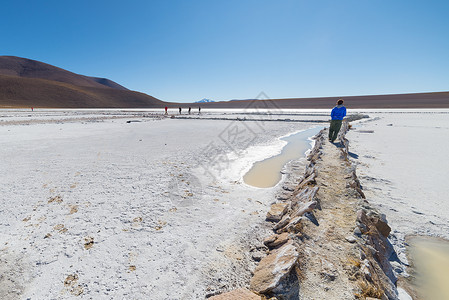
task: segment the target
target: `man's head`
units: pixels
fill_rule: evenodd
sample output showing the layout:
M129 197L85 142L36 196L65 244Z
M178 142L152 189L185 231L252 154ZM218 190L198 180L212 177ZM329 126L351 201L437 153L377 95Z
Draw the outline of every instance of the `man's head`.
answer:
M344 101L343 99L338 99L337 104L338 105L343 105Z

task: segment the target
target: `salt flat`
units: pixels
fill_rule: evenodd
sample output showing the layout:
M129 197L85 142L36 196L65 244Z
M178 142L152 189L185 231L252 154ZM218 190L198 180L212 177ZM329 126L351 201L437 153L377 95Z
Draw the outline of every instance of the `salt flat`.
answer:
M255 266L250 250L270 233L264 218L281 185L266 189L253 188L243 183L242 177L253 163L279 153L286 142L279 139L289 134L324 124L289 122L262 122L274 118L279 119L326 121L328 117L324 111L280 111L277 115L229 110L205 112L200 120L162 118L160 110L45 110L32 112L25 110L2 110L0 118L0 171L2 184L0 188L0 269L3 275L0 280L0 299L67 299L76 295L81 299L140 298L161 299L197 299L239 286L246 286ZM449 129L449 110L363 110L371 118L353 122L353 129L347 135L353 162L368 200L386 215L392 230L390 238L399 256L399 262L393 262L395 270L401 273L407 263L405 237L411 233L449 238L449 207L447 177L449 166L447 156ZM258 119L242 122L237 119Z
M312 124L281 122L243 122L233 121L159 119L159 112L147 113L120 112L121 119L113 118L114 113L76 111L59 111L33 112L12 110L3 112L2 122L16 121L0 127L0 172L1 176L0 237L0 267L5 275L0 281L0 298L63 299L76 295L81 299L198 299L210 294L245 284L255 263L248 253L253 244L268 234L265 214L279 186L269 189L258 189L243 184L242 177L254 162L279 153L284 143L278 138L317 125Z
M355 130L351 130L347 136L350 141L350 149L353 153L353 162L357 164L357 171L368 201L377 206L386 215L392 229L390 237L402 262L408 264L405 252L405 236L414 234L436 236L449 239L449 187L447 183L449 172L449 161L447 157L449 145L449 110L378 110L365 112L372 118L357 122ZM402 272L402 267L397 265L397 271Z

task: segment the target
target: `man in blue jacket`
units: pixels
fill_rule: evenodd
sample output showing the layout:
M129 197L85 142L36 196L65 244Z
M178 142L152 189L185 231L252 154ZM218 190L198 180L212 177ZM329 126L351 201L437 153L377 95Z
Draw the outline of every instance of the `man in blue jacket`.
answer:
M346 116L346 109L343 105L344 100L340 98L337 102L337 106L336 106L332 109L331 116L331 121L329 131L329 140L333 143L337 137L339 131L341 127L343 118Z

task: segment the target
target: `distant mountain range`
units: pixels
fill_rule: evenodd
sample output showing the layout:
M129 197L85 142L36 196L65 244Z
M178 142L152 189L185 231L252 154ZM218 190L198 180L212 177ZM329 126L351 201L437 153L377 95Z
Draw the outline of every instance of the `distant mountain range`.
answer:
M262 100L252 99L223 101L211 103L203 103L202 108L230 108L253 109L263 109L275 113L277 109L331 109L335 105L338 98L343 98L346 107L352 109L384 109L397 108L401 109L416 108L449 108L449 92L432 92L428 93L395 94L377 95L353 96L320 97L308 98L294 98L276 99Z
M204 99L194 102L197 103L210 103L215 102L215 101L208 99L204 98Z
M331 109L335 104L338 98L344 98L345 104L348 108L359 109L369 109L410 108L449 108L449 92L431 92L428 93L392 94L378 95L348 96L301 98L267 99L263 100L255 99L234 99L226 101L213 102L212 100L204 99L195 103L202 103L202 108L231 108L267 110L273 113L278 109Z
M0 56L0 108L28 108L32 107L39 108L162 108L166 106L171 107L189 107L194 103L173 103L165 102L143 93L132 91L109 79L93 77L78 74L41 62L29 59L11 56ZM383 95L350 96L344 97L347 108L449 108L449 92L436 92L432 93L397 94ZM196 102L205 108L267 109L274 111L281 108L296 109L330 109L334 106L338 96L334 97L300 98L259 100L247 99L215 102L206 98Z
M36 107L59 108L144 108L163 107L166 103L148 95L130 90L111 80L104 78L91 77L77 74L45 63L29 59L11 56L0 56L0 107Z

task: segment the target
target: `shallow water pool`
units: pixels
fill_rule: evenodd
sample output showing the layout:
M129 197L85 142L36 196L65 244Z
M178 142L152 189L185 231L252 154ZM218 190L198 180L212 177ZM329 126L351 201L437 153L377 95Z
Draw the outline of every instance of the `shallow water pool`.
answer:
M413 237L409 239L410 247L410 254L415 266L416 278L416 287L422 299L437 300L449 300L449 242L441 239L426 237Z
M281 171L287 162L302 157L306 151L310 148L310 142L309 138L317 134L322 128L320 127L313 128L290 135L281 139L288 142L282 150L280 154L255 163L252 167L243 177L244 182L249 185L260 188L267 188L275 186L280 181L282 177Z

